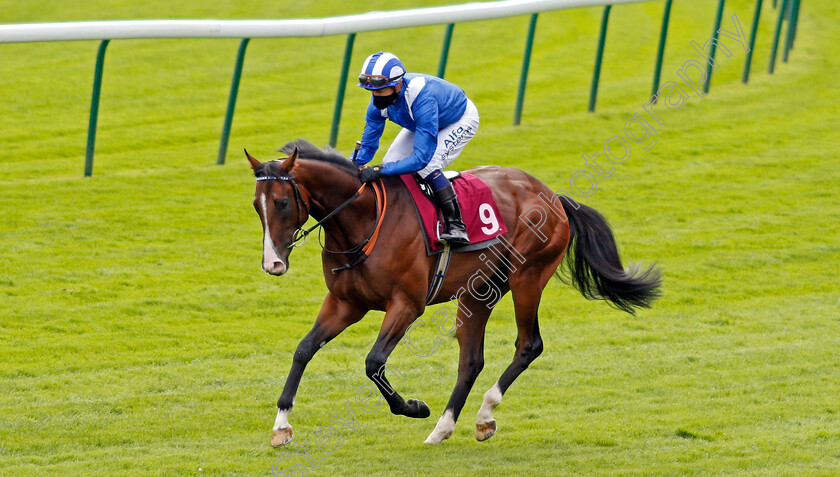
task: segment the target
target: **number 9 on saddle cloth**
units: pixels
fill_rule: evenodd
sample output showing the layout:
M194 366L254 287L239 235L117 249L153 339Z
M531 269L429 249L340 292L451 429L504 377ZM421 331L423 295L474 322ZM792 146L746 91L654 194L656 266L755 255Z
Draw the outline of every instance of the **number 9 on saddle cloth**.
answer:
M460 247L453 247L453 252L461 252L479 250L493 245L498 242L497 237L506 233L507 227L499 211L490 187L483 181L474 175L452 171L445 171L447 178L451 180L460 201L464 224L466 225L471 244ZM415 174L406 174L399 177L408 189L412 197L415 210L424 232L424 239L428 256L444 251L444 245L439 238L442 227L442 220L439 212L436 208L431 187Z

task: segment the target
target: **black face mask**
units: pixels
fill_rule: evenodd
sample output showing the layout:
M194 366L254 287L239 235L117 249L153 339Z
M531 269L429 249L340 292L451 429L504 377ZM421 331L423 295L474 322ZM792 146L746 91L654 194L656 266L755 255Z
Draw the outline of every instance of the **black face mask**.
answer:
M383 96L379 96L373 95L373 103L376 108L382 110L395 103L395 102L399 96L398 92L394 91L391 95Z

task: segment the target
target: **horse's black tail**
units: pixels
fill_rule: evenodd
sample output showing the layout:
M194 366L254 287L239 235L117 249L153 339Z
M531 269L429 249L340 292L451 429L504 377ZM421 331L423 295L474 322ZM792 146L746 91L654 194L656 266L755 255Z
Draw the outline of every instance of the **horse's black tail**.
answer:
M652 302L660 295L661 273L654 265L643 271L632 265L626 271L622 265L612 232L607 222L602 215L590 207L578 203L567 197L558 195L563 201L571 233L569 249L561 267L562 275L568 278L567 282L559 272L557 276L566 283L570 282L588 299L604 299L617 308L632 314L640 307L649 308Z

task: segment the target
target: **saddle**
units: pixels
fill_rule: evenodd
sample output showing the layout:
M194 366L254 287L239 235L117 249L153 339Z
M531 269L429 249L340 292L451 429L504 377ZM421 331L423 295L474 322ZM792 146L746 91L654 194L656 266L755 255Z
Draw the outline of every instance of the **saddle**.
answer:
M452 182L459 200L463 220L466 225L471 244L452 248L452 252L464 252L484 249L498 243L497 237L507 232L507 228L501 215L490 188L486 183L474 175L457 171L444 171L444 175ZM406 174L399 177L410 193L417 216L423 230L427 254L434 255L443 252L444 244L439 239L443 221L440 213L436 206L431 187L416 174Z

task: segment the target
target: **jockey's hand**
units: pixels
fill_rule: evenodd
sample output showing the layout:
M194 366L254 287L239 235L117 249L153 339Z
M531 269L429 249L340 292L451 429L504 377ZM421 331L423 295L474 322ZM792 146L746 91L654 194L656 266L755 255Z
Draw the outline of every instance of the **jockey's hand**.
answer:
M360 170L359 175L360 179L363 183L373 181L385 176L385 175L381 170L380 166L376 166L374 167L365 167Z

